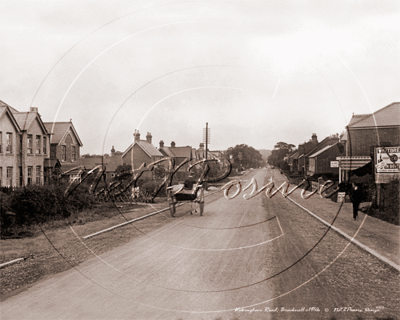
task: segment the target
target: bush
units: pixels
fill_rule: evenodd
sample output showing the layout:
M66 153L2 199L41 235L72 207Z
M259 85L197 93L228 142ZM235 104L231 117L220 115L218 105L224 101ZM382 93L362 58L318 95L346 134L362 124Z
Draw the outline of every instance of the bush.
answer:
M64 189L59 186L31 186L19 189L10 194L4 207L4 209L14 212L16 215L16 225L28 225L66 218L70 216L72 212L80 211L90 207L93 203L94 198L82 187L78 187L67 199L64 195Z

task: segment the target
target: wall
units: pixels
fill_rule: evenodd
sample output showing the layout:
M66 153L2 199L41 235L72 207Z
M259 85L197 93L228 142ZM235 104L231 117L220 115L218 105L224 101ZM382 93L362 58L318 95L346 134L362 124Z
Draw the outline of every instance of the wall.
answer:
M132 165L132 155L133 157L133 169L138 169L144 162L147 165L155 161L151 159L142 149L142 148L135 144L132 149L127 152L127 153L123 158L123 163L125 164ZM152 178L152 172L144 172L141 176L141 178Z
M57 159L62 163L73 163L77 161L80 157L80 146L77 139L74 134L69 128L67 132L67 133L62 141L61 141L57 144L52 144L51 149L51 158L53 159ZM66 159L64 162L62 159L62 146L66 146ZM72 147L75 146L76 148L76 160L72 160Z
M315 173L320 174L326 173L339 174L339 168L331 168L330 166L330 162L332 161L336 161L336 157L344 155L344 151L342 154L337 146L337 145L330 148L321 154L315 157L316 167Z
M36 184L36 170L37 166L40 166L40 184L43 184L44 180L44 159L49 157L49 135L46 140L47 146L47 154L43 154L43 136L45 133L39 124L38 120L35 120L32 124L28 131L24 131L22 134L22 164L19 160L19 165L22 169L23 185L28 185L28 167L32 167L31 184ZM28 134L31 134L33 139L33 147L32 154L28 154L27 145L27 140ZM40 153L36 153L36 135L41 135L41 140ZM18 168L18 186L21 186L20 181L20 173Z
M10 117L6 114L0 119L0 125L1 139L0 166L3 170L0 170L2 175L0 178L1 182L1 186L7 186L6 173L7 175L7 167L12 167L12 186L17 186L17 171L18 167L19 145L19 134L11 121ZM13 148L12 153L7 153L6 150L6 136L7 132L12 133L12 142Z
M400 126L395 127L381 128L350 128L347 143L347 156L371 156L371 147L376 146L395 146L400 145Z

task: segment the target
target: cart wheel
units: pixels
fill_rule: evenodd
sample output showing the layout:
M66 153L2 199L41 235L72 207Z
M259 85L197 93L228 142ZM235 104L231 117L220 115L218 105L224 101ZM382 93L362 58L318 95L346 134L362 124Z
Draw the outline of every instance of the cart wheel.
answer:
M203 202L199 202L200 217L201 216L203 215L204 207L204 200Z
M204 189L202 188L198 191L200 191L199 198L199 206L200 216L202 216L204 211Z
M173 200L175 199L170 199L169 201L169 205L171 216L171 217L175 217L174 216L176 212L176 206L175 208L176 202Z

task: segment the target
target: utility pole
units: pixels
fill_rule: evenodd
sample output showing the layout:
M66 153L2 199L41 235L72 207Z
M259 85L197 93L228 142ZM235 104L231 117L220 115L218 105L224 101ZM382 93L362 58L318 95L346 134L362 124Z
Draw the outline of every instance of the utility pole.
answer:
M207 159L208 149L208 145L210 142L210 129L208 127L208 122L206 123L206 127L207 128L203 129L203 141L205 145L205 159Z
M205 151L206 151L205 155L205 159L207 159L208 147L208 121L206 124L206 137L205 148L206 146Z

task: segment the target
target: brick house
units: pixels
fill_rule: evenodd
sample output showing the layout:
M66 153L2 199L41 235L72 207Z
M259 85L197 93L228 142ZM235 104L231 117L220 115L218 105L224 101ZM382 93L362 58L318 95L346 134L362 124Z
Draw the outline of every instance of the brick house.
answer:
M1 183L2 185L15 187L34 184L40 185L44 183L44 171L45 159L49 157L50 147L49 143L50 137L36 107L31 107L29 112L19 112L0 100L0 130L1 150L0 154L1 160L0 171Z
M400 102L395 102L382 108L371 114L353 115L349 123L346 127L346 131L343 138L346 142L346 156L338 157L342 180L349 178L349 170L355 170L366 165L374 159L374 151L376 147L382 147L400 146Z
M332 162L336 163L336 158L345 154L344 147L338 142L334 143L336 144L330 145L325 145L322 149L318 150L310 155L309 156L309 164L308 173L309 175L320 174L326 174L330 173L335 175L339 175L339 167L335 165L331 165Z
M0 106L0 187L6 186L11 187L17 186L17 178L18 160L19 154L18 149L19 139L21 131L19 126L11 111L10 107L3 103Z
M126 150L122 155L122 160L123 164L127 164L132 166L132 169L139 169L144 162L147 165L153 162L164 158L164 156L152 143L152 137L150 133L147 133L146 140L141 140L139 131L135 130L134 137L134 141ZM153 172L144 172L141 177L144 178L153 178Z
M297 172L298 166L299 151L298 150L294 150L291 154L288 155L288 157L287 161L291 172Z
M304 174L307 172L308 162L308 158L305 156L311 151L318 145L318 141L317 136L314 132L311 138L308 142L304 142L303 144L299 144L298 149L299 154L297 164L297 171L302 174Z
M169 147L165 147L162 139L159 143L159 150L163 155L165 157L169 157L174 159L175 161L175 166L177 166L182 163L185 159L189 158L191 161L192 157L192 147L188 146L181 147L177 147L174 141L171 142L171 146ZM175 175L176 179L183 179L187 177L185 176L188 176L187 170L191 162L186 163L188 164L183 165Z
M80 149L83 145L71 121L69 122L45 122L44 124L47 130L51 134L50 141L50 163L58 160L61 165L61 171L64 172L68 170L78 166L78 160L80 157ZM70 179L75 172L71 172Z
M307 174L307 175L311 175L315 173L316 172L312 172L309 168L310 165L309 160L311 156L315 154L321 150L338 143L339 141L339 136L338 134L334 134L325 138L320 142L316 145L316 147L304 155L307 160L306 170ZM341 152L337 153L336 157L337 156L344 155L344 146L340 145L337 146L340 147ZM338 169L336 170L332 170L334 171L338 173ZM335 157L332 161L336 161Z

